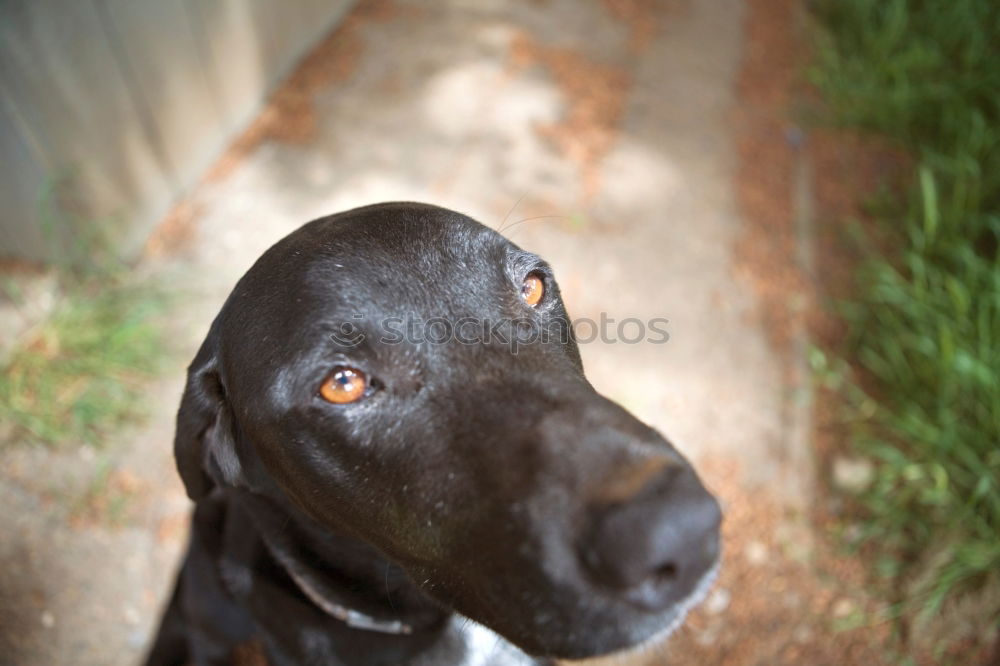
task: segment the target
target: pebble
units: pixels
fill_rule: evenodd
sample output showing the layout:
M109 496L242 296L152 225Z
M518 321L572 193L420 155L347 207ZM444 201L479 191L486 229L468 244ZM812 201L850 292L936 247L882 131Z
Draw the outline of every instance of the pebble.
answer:
M832 609L832 613L835 618L844 618L852 614L856 607L852 600L845 598L841 598L834 602Z
M745 548L744 553L748 561L754 565L760 565L765 563L768 557L768 551L766 546L759 541L753 540L748 543Z
M705 603L705 609L709 614L716 615L722 613L729 606L731 599L731 594L726 588L716 588L711 593Z
M50 629L54 627L55 623L55 618L53 614L48 611L44 611L41 615L40 619L43 627Z
M840 490L854 494L863 492L870 487L874 479L874 465L869 461L862 458L850 458L842 456L836 456L833 462L833 483Z

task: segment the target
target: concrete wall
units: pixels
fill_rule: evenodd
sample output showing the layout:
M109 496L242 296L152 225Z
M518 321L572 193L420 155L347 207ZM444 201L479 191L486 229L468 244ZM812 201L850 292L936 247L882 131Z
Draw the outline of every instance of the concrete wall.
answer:
M0 255L37 260L53 259L52 211L71 206L76 219L112 222L125 252L133 251L143 242L155 223L253 116L268 93L304 53L338 21L355 0L0 0ZM73 201L61 201L68 186L73 191Z

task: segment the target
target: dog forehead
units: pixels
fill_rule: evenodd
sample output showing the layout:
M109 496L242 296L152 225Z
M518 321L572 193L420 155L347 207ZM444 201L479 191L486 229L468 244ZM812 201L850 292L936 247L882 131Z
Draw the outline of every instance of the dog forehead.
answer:
M398 235L364 234L349 235L339 240L334 251L321 254L312 262L303 279L309 286L319 288L330 287L341 292L347 299L386 300L396 303L429 295L467 292L470 285L505 275L508 255L508 243L488 230L448 227L433 229L404 228Z
M236 286L223 310L221 332L224 337L252 338L263 341L291 340L338 322L355 322L359 314L367 323L378 317L415 314L428 317L490 312L501 299L498 288L505 288L519 271L536 259L492 230L463 215L444 209L418 204L391 204L342 213L306 224L266 251Z
M286 248L287 261L301 268L283 288L321 307L348 312L397 311L403 308L438 310L439 306L492 297L499 285L509 281L515 258L526 254L499 234L471 219L453 212L436 209L420 216L409 211L395 215L339 219L308 234Z

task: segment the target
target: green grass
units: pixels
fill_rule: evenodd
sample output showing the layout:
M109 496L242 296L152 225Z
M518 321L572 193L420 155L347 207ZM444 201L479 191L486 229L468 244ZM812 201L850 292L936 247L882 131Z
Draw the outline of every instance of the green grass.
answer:
M143 414L143 389L162 366L168 348L163 327L168 293L153 279L139 277L118 255L114 243L114 225L106 221L91 220L65 212L74 209L73 202L67 202L70 186L57 178L40 199L43 226L57 260L53 268L58 277L57 301L48 317L19 337L10 355L0 360L0 423L4 423L7 441L23 440L51 444L74 443L98 444L107 433ZM20 297L15 278L8 278L4 286L15 304Z
M97 443L104 434L141 414L141 391L144 383L159 369L164 350L162 337L156 320L163 308L163 298L146 287L123 284L77 289L64 295L48 320L30 332L8 359L0 375L0 420L13 427L16 435L47 443L78 442Z
M883 568L896 578L902 616L926 617L995 581L1000 568L1000 191L1000 4L994 0L825 0L817 4L818 44L811 79L821 92L835 124L888 137L912 155L915 164L907 194L876 212L876 228L864 245L867 257L858 274L856 293L841 309L852 331L842 357L865 373L867 392L854 382L843 393L856 449L877 463L876 483L863 498L868 519L866 532L883 551ZM997 625L1000 599L994 599L985 620Z

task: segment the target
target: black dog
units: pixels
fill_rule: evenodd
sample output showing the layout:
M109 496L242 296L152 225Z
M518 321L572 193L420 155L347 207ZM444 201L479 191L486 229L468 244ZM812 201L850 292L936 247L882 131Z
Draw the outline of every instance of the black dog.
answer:
M248 642L261 646L269 664L456 665L543 664L550 658L581 658L627 649L669 633L707 588L718 560L720 511L691 468L660 435L597 393L587 382L552 271L544 262L464 215L420 203L390 203L361 208L311 222L267 250L235 287L191 365L178 416L175 450L179 472L196 506L190 547L148 664L225 664Z

